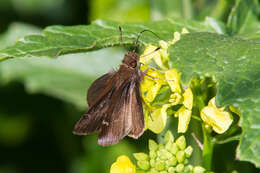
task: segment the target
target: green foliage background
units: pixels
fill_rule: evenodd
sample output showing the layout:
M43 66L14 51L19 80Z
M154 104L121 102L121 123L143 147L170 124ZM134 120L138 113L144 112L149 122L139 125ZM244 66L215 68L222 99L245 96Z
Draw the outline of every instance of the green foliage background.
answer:
M131 153L147 151L147 139L151 138L161 140L161 135L157 136L148 131L138 140L126 138L117 145L103 148L97 145L97 134L82 137L74 136L71 132L74 124L87 108L85 98L87 89L97 77L117 67L127 50L121 47L113 48L104 48L122 45L130 46L135 40L137 33L145 28L149 28L166 40L172 40L174 31L180 31L184 26L191 32L169 50L172 67L177 67L182 73L182 79L185 84L189 84L191 77L204 76L212 76L219 81L217 87L218 91L217 100L218 104L227 105L234 104L246 116L242 116L241 123L243 130L238 156L247 161L239 161L234 158L238 141L233 141L215 147L213 161L213 170L217 172L230 172L234 170L241 172L259 172L260 160L259 120L260 95L259 88L260 50L259 42L260 38L259 7L257 0L234 0L230 1L194 0L102 0L77 1L69 0L30 0L14 1L0 0L0 25L3 29L0 36L0 60L4 60L0 64L0 172L8 173L17 172L70 172L75 173L108 172L111 164L118 155L125 154L132 158ZM194 146L194 153L191 162L195 164L201 164L201 152L191 136L187 135L188 143ZM144 34L140 41L142 50L146 44L155 43L159 40L148 34ZM196 121L192 121L189 131L195 131L198 138L203 138ZM170 117L167 125L172 131L176 131L177 119ZM120 22L123 29L123 43L119 42L119 33L117 27ZM90 26L85 25L96 19L104 19L94 22ZM138 23L124 23L137 20ZM54 58L58 54L63 56ZM115 20L119 22L113 22L108 20ZM55 26L45 27L50 25L59 25ZM65 27L61 25L71 25ZM221 36L217 34L226 34Z

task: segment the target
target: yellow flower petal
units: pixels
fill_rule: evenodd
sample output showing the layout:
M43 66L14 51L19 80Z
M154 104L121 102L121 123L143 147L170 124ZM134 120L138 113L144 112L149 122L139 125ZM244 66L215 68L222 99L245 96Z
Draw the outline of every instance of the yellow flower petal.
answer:
M225 132L229 128L232 123L233 119L230 113L224 111L224 108L217 108L215 102L215 97L209 101L209 102L208 106L204 107L201 112L201 117L204 122L212 127L215 132L221 134Z
M192 92L190 88L186 89L183 95L184 99L183 103L186 108L190 110L192 109L193 103L193 96Z
M154 84L155 85L151 87L147 92L146 96L144 97L145 101L147 101L149 103L153 102L153 101L157 95L162 85L162 84L161 82L157 82Z
M161 65L157 64L161 69L165 70L169 69L169 63L168 65L169 58L168 49L169 45L168 42L162 41L163 40L159 41L159 44L161 49L159 49L159 54L160 52L162 64Z
M174 92L181 93L180 78L180 76L176 69L172 69L165 72L165 78L169 81L167 81L170 86L170 87L173 93Z
M185 108L185 106L182 106L177 112L175 116L179 117L178 118L178 133L185 133L187 131L188 127L191 117L191 110Z
M136 168L128 157L124 155L123 155L119 157L118 157L116 161L112 164L110 169L110 173L134 173L136 172Z
M181 103L182 97L179 93L176 92L172 94L171 93L169 101L173 106Z
M159 50L155 50L159 48L158 47L151 45L146 46L145 50L144 51L140 57L140 62L144 64L148 64L151 63L152 58L156 64L162 69L168 69L168 53L167 51L168 47L168 43L164 41L161 40L160 42L159 40L160 48Z
M161 80L153 79L149 77L145 76L144 75L144 80L141 84L141 90L143 94L143 98L146 102L150 103L154 100L158 93L163 83L165 83L165 81ZM162 74L156 71L150 69L145 73L148 75L155 78L163 79L165 77ZM145 70L145 68L140 70ZM149 67L147 66L143 65L146 67Z
M148 114L147 118L149 119L145 122L147 122L147 128L151 130L153 132L158 134L158 133L162 132L166 124L167 120L167 111L166 113L167 109L172 105L168 104L166 104L161 107L163 108L159 108L152 112L150 116Z
M149 64L155 55L156 56L160 56L159 52L158 51L154 51L158 48L152 45L148 45L148 47L147 45L144 51L140 57L140 58L139 62L145 64Z
M173 44L180 40L181 36L182 35L178 32L174 32L174 39L169 43L172 44Z
M185 34L189 33L189 32L186 28L182 28L182 32L180 33Z
M241 118L241 114L237 108L232 106L229 106L229 109L234 113L240 116Z
M167 51L168 47L168 43L162 40L161 41L160 39L159 44L162 49L166 49Z

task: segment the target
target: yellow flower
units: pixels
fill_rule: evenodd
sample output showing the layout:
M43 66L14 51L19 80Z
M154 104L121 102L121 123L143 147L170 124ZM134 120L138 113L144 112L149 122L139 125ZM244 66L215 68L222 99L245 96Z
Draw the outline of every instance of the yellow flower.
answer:
M224 108L220 108L216 107L215 98L215 97L209 101L208 106L204 107L201 111L201 117L204 122L209 125L212 126L213 129L216 133L221 134L225 132L230 126L232 123L233 119L230 113L224 111Z
M174 92L181 93L180 77L180 75L177 71L176 69L172 69L165 72L165 78L169 81L167 81L173 93Z
M187 131L189 122L190 122L191 114L191 110L185 108L185 106L183 106L177 111L178 112L174 115L178 117L178 133L185 133Z
M151 114L147 116L146 124L148 129L157 134L162 132L166 124L167 120L167 109L172 105L170 104L166 104L159 108L154 110Z
M193 105L193 96L192 92L190 88L189 88L187 89L186 89L183 95L184 99L183 104L187 109L191 110Z
M190 32L185 28L182 28L182 31L180 35L180 33L178 32L174 32L173 36L173 40L168 43L168 45L170 45L174 44L178 41L179 41L181 37L181 34L182 34L186 34Z
M144 51L140 57L140 58L139 62L143 64L150 64L153 58L157 58L159 57L160 59L160 53L158 51L154 51L158 48L157 47L152 45L148 45L148 47L147 45Z
M110 173L134 173L136 172L136 168L135 166L127 156L123 155L121 156L119 156L116 161L112 164L110 169Z
M176 112L175 116L178 117L178 133L184 133L187 131L188 125L190 121L192 111L193 100L193 96L192 92L190 88L186 89L183 95L181 97L181 92L180 75L177 71L176 69L172 69L165 72L165 77L168 81L168 83L173 93L174 94L171 94L169 101L172 105L176 105L181 103L184 105Z
M229 109L234 113L240 116L241 118L241 114L239 110L238 109L238 108L231 106L229 106Z
M174 39L169 43L172 44L173 44L180 40L181 34L178 32L174 32L174 37L173 35Z
M177 118L178 116L178 133L185 133L187 131L189 123L191 118L192 110L193 100L193 96L192 92L190 88L186 89L183 95L184 100L183 101L183 106L179 109L175 115Z
M180 94L176 92L176 93L171 94L170 97L169 101L171 104L173 106L181 103L182 99L182 98L181 94Z
M185 28L182 28L182 34L186 34L190 32Z
M149 103L153 102L153 101L157 95L161 87L165 81L161 80L158 80L150 78L151 77L156 78L161 79L165 78L164 77L161 73L154 70L149 69L146 73L146 74L150 76L150 77L145 76L144 75L144 80L141 84L141 90L143 94L143 98L145 102ZM144 71L148 68L150 68L146 65L143 65L141 68L142 71Z
M150 64L153 58L154 61L160 68L165 70L168 69L168 59L169 59L167 50L168 48L168 43L164 41L160 40L162 41L159 41L160 49L158 49L158 47L151 45L146 46L146 47L143 53L140 57L140 63L145 64ZM159 50L156 50L157 49Z

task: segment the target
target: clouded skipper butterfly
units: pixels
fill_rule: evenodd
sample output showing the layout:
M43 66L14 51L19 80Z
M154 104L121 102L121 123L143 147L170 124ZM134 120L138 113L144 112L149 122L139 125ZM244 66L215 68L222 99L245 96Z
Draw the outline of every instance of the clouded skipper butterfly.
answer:
M135 50L126 54L118 71L108 72L96 80L95 80L88 90L87 96L87 100L89 108L75 125L73 133L77 135L86 135L98 131L98 144L104 146L115 144L127 135L136 139L142 135L144 131L144 119L140 87L140 83L143 79L144 73L140 71L139 62L139 56L135 53L139 38L143 32L147 31L151 32L157 36L156 34L149 30L144 30L139 33L135 43ZM121 38L122 40L122 32L121 27L119 27Z

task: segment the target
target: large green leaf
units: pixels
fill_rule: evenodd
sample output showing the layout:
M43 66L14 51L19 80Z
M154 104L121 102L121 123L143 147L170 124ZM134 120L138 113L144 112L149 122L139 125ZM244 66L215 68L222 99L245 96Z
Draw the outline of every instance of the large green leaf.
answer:
M169 40L173 39L173 32L180 31L185 26L190 32L199 31L205 31L222 33L223 31L216 21L209 20L202 22L196 22L188 20L178 19L170 19L163 21L150 22L130 23L122 23L99 20L88 26L74 26L70 27L60 26L52 26L45 29L42 34L38 34L26 36L18 41L15 45L0 51L0 60L17 57L32 56L46 56L53 57L64 54L82 52L98 49L111 46L117 46L121 44L133 45L139 32L145 29L150 29L160 36L164 40ZM159 41L156 37L150 33L144 33L140 39L139 43L143 46L152 43ZM121 43L118 28L119 23L123 29L123 40Z
M41 29L31 25L17 22L13 23L11 23L8 28L6 32L0 35L0 47L1 49L7 47L7 46L11 46L17 39L21 38L26 35L31 34L40 34L41 30Z
M31 57L27 58L10 59L0 63L0 80L2 84L13 81L20 81L24 84L28 92L33 93L42 93L53 96L73 104L80 108L86 108L86 92L91 83L99 76L110 71L119 64L124 52L113 48L106 49L88 53L75 54L62 56L57 59L41 58L35 58Z
M192 78L199 77L201 78L210 76L217 81L217 103L222 106L231 105L239 109L242 115L240 124L243 130L241 137L240 144L237 151L237 156L242 160L247 160L253 162L258 167L260 167L260 103L260 44L253 41L211 33L193 33L182 36L182 39L172 46L169 49L172 66L177 68L181 71L183 83L187 86Z

